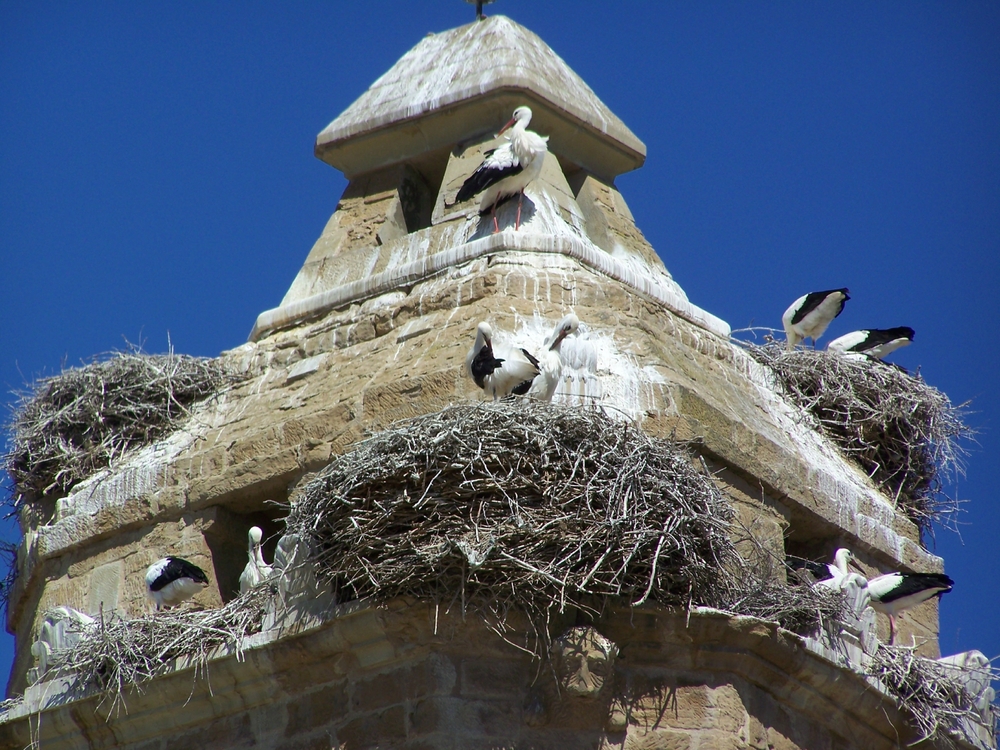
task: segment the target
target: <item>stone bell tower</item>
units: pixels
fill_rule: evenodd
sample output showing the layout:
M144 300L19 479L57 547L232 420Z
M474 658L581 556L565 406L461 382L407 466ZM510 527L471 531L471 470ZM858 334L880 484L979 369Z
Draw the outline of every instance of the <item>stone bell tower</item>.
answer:
M424 38L317 136L315 154L348 177L349 185L282 301L258 316L248 341L221 356L246 379L201 408L186 427L59 499L54 517L27 530L9 619L19 643L10 691L27 690L23 704L0 716L0 745L27 743L35 730L44 747L210 748L695 747L895 748L906 735L899 707L829 645L783 631L775 624L712 610L612 612L591 631L567 632L556 643L559 666L581 651L596 656L590 667L616 670L631 683L656 682L670 689L629 718L596 715L585 700L601 688L605 673L580 678L564 696L570 703L537 711L528 698L537 664L475 620L454 617L446 640L425 602L308 604L293 618L273 618L236 653L222 650L210 661L210 686L182 662L129 699L128 712L108 716L98 696L73 693L37 672L29 686L30 648L47 611L58 606L131 615L144 612L142 570L162 554L181 554L209 571L212 584L196 601L211 608L235 598L250 524L275 540L282 532L282 504L310 476L363 437L399 419L482 398L462 364L481 319L512 341L538 344L565 312L577 313L583 334L563 346L566 365L556 401L607 406L654 435L692 439L744 523L776 554L828 555L838 546L850 546L869 569L941 571L943 562L921 546L917 527L780 396L769 374L729 340L729 325L690 302L636 225L614 178L643 164L646 147L539 37L504 16L493 17ZM521 229L513 230L517 200L498 208L499 233L472 201L457 205L454 195L496 141L493 134L520 104L532 108L531 129L550 138L541 176L526 190ZM915 637L926 655L937 656L937 612L930 602L901 617L900 639Z

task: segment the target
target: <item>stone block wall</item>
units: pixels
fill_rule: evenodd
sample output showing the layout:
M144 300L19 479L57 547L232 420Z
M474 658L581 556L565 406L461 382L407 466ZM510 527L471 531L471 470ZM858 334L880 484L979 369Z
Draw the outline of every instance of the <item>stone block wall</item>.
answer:
M12 598L11 617L19 637L12 689L22 689L30 636L47 606L68 605L93 613L91 589L111 592L120 574L116 609L133 614L146 608L140 571L154 559L168 552L189 556L208 570L214 585L203 596L205 606L229 599L245 559L246 529L269 522L268 535L280 531L279 509L265 501L288 502L297 485L363 436L399 419L430 413L451 403L482 398L462 369L478 321L490 320L498 332L538 345L555 321L572 308L586 327L583 335L566 344L568 401L587 405L589 384L602 388L601 402L641 421L650 434L693 440L750 526L780 555L782 537L813 540L817 555L847 543L870 565L940 569L940 561L920 548L915 525L890 508L860 471L846 463L824 439L795 421L795 413L760 382L747 377L748 359L738 348L571 258L507 250L479 259L401 291L342 308L224 354L226 360L251 376L195 413L190 424L154 455L132 459L156 463L146 482L118 487L111 476L86 489L87 502L67 497L53 523L31 531L26 538L21 578ZM900 633L906 643L913 632L934 654L935 611L927 605L904 619ZM229 512L226 535L208 535L209 513ZM132 471L127 461L116 472Z
M426 748L622 748L844 750L888 750L911 738L892 701L859 676L803 648L802 640L762 621L697 610L688 616L651 610L606 614L595 625L618 645L618 657L600 692L580 698L559 689L551 662L540 662L512 644L531 645L531 628L514 613L507 623L506 643L475 613L449 612L405 599L378 608L360 603L339 607L329 618L283 638L265 633L240 658L220 653L200 679L189 668L157 679L126 699L125 710L109 713L109 703L97 696L64 703L52 698L59 685L46 684L51 702L30 730L26 716L0 723L0 746L27 744L32 730L45 748L121 748L125 750L178 750L192 747L301 749ZM555 625L573 623L574 613L557 614Z

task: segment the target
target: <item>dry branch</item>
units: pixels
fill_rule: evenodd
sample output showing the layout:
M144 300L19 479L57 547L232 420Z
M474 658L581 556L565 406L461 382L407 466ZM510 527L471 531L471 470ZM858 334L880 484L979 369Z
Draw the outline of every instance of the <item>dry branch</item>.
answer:
M965 405L954 406L946 395L898 367L868 357L802 349L787 351L781 343L760 345L745 344L752 357L773 370L791 399L815 418L825 433L852 459L926 532L933 520L947 521L957 509L957 503L943 493L944 478L962 471L965 452L960 442L973 436L974 432L964 421Z
M686 445L648 437L633 425L617 421L600 412L522 401L454 407L395 425L360 444L316 475L293 503L287 529L308 538L319 570L333 584L342 600L367 597L383 601L404 595L475 610L501 620L509 609L527 612L542 630L552 614L573 606L593 613L610 600L623 604L702 605L778 620L797 628L814 626L821 612L838 613L840 602L831 603L815 592L762 578L753 565L740 558L728 535L732 510L712 478L696 470Z
M55 652L46 679L62 675L76 675L78 691L96 688L112 699L111 710L118 710L126 693L140 688L143 682L174 669L174 659L188 657L197 671L203 673L214 650L221 646L233 647L239 656L245 638L260 631L266 609L275 592L270 585L257 586L220 609L167 611L134 618L124 618L117 615L107 616L87 631L75 648Z
M308 541L320 578L337 588L340 601L371 596L377 603L407 595L482 616L503 637L507 613L516 609L530 615L539 635L532 650L541 657L547 650L549 616L570 606L595 614L606 604L702 605L772 620L802 632L840 614L842 599L807 587L785 585L763 547L741 558L729 536L733 511L711 477L697 470L685 445L646 436L635 426L613 420L601 412L521 401L456 407L397 424L363 442L322 470L293 502L286 529ZM169 669L171 658L190 656L204 669L210 651L222 643L235 644L259 628L270 593L265 585L215 611L167 613L131 619L110 619L55 662L61 673L80 675L78 685L103 691L116 707L130 688Z
M175 354L151 355L135 352L115 352L110 357L39 380L26 393L22 393L7 428L12 436L10 451L4 456L5 467L15 482L11 500L13 505L39 498L52 491L67 492L75 483L106 467L133 448L145 446L174 430L193 404L210 396L235 378L216 360Z
M953 735L963 736L965 721L982 724L983 719L975 705L978 696L971 695L957 674L935 661L917 656L912 647L880 645L869 661L868 674L880 680L910 717L921 738L915 744L925 739L936 746L958 747ZM987 727L995 741L997 728L996 723L999 716L997 707L991 707L993 720ZM1000 677L995 670L990 669L990 676L994 679ZM968 738L973 744L977 744L973 738Z

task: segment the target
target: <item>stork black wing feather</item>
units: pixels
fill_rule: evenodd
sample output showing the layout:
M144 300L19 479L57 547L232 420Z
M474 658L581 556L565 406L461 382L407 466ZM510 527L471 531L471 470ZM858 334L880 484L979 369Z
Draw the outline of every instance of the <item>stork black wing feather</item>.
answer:
M172 556L167 558L168 562L154 582L149 587L154 591L158 591L173 582L182 578L187 578L204 583L208 583L208 578L202 569L190 562L181 558Z
M915 334L914 329L910 327L901 326L888 329L867 329L867 335L864 341L851 348L852 351L861 351L874 348L901 338L912 340Z
M890 592L881 597L881 602L888 603L898 599L932 589L938 588L942 589L937 595L948 593L952 589L954 582L950 577L944 574L903 573L901 583Z
M535 377L533 377L520 383L511 390L512 395L524 396L529 391ZM520 350L529 362L535 367L536 371L540 370L540 364L536 357L522 347Z
M507 177L515 175L523 171L523 167L510 149L508 144L489 151L484 154L484 161L463 184L456 196L456 202L466 201Z
M814 310L830 295L834 293L839 292L844 294L844 298L841 302L839 309L834 317L839 316L843 309L847 300L851 298L848 295L848 289L843 288L811 293L807 295L801 307L796 311L791 320L791 324L796 324L802 321L808 314Z
M793 570L804 570L808 572L812 578L816 581L826 580L832 578L829 568L827 564L797 557L789 556L788 561L789 567Z
M520 351L524 354L527 359L536 369L536 370L540 370L540 364L538 359L525 349L521 347Z
M485 377L492 374L495 370L501 366L504 360L501 358L495 358L490 346L484 345L474 357L470 366L473 378L478 387L485 389Z

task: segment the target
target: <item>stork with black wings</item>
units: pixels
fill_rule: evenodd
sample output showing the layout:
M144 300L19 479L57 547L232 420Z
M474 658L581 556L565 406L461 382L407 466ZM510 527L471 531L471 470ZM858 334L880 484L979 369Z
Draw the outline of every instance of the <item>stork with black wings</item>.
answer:
M812 338L814 347L816 341L825 331L834 318L840 315L849 296L847 288L808 293L797 299L785 312L782 319L787 338L787 347L790 351L801 341L807 338Z
M466 370L477 386L492 396L494 401L513 395L526 395L540 371L539 360L525 349L516 347L494 349L492 327L484 321L478 324L476 339L466 358Z
M832 341L828 346L828 350L849 354L863 354L880 360L897 349L910 344L914 337L914 329L907 326L902 326L886 329L864 329L846 334Z
M521 106L514 110L513 117L496 136L507 133L508 142L485 153L483 162L464 183L456 195L456 202L465 202L481 192L480 212L484 214L487 209L492 210L494 233L499 231L496 208L500 201L515 194L519 195L517 217L514 229L519 229L524 188L540 174L547 149L547 138L526 129L532 117L532 111L526 106Z

